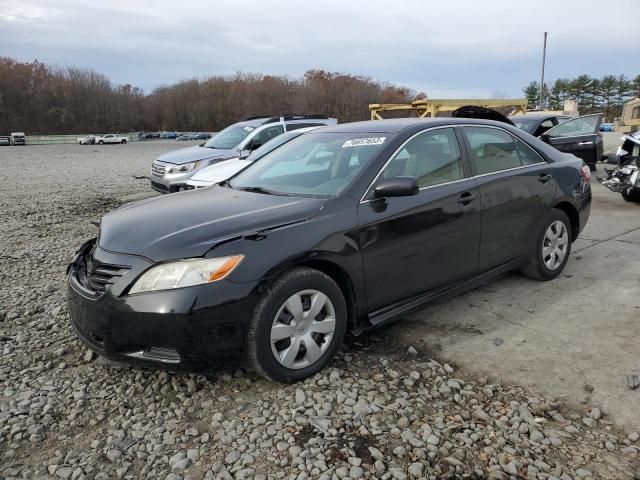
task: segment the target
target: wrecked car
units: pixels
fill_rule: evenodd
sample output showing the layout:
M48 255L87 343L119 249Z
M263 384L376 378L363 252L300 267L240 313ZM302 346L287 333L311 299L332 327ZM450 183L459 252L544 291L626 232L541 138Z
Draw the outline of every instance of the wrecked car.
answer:
M591 171L595 171L597 163L604 158L604 144L599 128L603 118L603 114L593 114L572 118L564 116L548 115L544 113L533 115L507 117L495 110L478 106L464 106L451 113L454 118L467 118L486 119L498 121L513 125L542 140L560 151L572 154L583 160L589 167Z
M631 202L640 202L640 132L622 136L623 144L616 149L615 156L615 162L618 166L610 169L605 167L605 176L598 177L598 180L611 191L621 194L624 200Z
M506 271L519 270L533 279L552 280L561 273L570 257L571 246L588 221L591 204L590 171L581 159L561 152L514 127L499 122L438 117L427 119L398 119L351 123L310 131L276 148L224 183L122 206L101 219L98 235L81 246L67 271L67 302L71 322L79 338L98 354L126 363L198 371L243 365L274 381L295 382L317 373L331 361L348 330L356 335L387 324L429 304L471 289Z

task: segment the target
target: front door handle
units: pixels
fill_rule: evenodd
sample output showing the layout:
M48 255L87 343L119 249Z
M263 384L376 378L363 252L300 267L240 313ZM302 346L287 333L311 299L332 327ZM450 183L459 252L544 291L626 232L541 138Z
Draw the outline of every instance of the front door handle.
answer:
M584 142L580 142L577 144L581 146L586 145L592 145L593 143L593 141L582 141Z
M477 195L474 194L470 192L465 192L460 195L458 202L459 203L465 206L470 204L473 201L477 199Z
M546 183L553 178L552 177L551 175L546 173L541 173L537 180L544 184L545 183Z

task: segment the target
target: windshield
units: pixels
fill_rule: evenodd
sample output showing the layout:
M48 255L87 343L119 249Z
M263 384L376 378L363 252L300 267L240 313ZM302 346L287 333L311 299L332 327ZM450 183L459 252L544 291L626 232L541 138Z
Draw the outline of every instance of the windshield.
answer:
M345 190L382 147L390 141L390 137L364 133L346 133L309 133L296 138L265 155L259 162L253 164L232 179L229 185L231 188L260 191L273 194L327 198L335 197Z
M533 134L537 125L539 122L536 120L516 119L512 118L511 120L513 121L516 127L528 133Z
M234 148L252 132L256 127L237 125L233 125L224 129L205 143L205 147L216 149L230 149Z

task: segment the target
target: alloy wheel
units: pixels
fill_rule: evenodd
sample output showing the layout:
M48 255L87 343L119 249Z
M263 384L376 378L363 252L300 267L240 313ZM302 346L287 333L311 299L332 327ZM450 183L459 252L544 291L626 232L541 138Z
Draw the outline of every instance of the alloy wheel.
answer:
M542 256L545 266L550 270L555 270L562 265L567 253L569 238L566 226L562 221L556 220L546 229L542 247Z
M270 338L272 352L277 361L284 367L292 369L301 369L312 365L319 361L330 346L336 327L336 316L335 309L330 299L323 293L317 290L310 289L298 292L290 296L278 310L271 327Z

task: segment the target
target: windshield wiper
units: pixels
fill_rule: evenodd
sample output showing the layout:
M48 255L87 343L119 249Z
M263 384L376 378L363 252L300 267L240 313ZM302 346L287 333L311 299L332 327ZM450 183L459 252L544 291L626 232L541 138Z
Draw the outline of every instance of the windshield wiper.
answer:
M238 190L256 193L281 196L288 196L287 194L270 190L262 187L253 186L251 187L231 187Z

